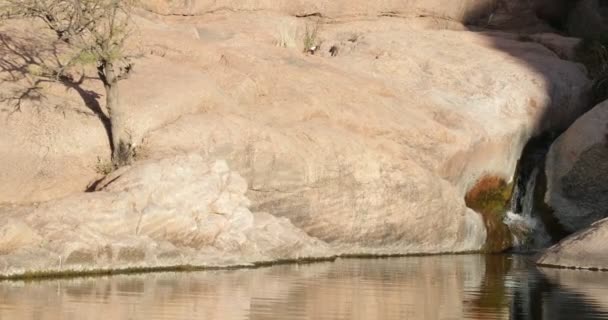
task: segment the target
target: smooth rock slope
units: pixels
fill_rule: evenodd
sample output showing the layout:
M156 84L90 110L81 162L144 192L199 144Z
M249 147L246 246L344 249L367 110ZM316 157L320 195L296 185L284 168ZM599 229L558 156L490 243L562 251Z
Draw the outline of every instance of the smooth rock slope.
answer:
M335 254L395 254L479 251L489 236L480 215L465 206L464 196L482 177L491 176L510 181L522 149L529 138L546 130L565 128L585 109L588 80L582 66L563 60L546 47L506 33L473 33L455 21L426 17L416 18L383 16L326 23L316 17L297 18L280 12L227 10L202 16L184 17L143 13L135 19L139 28L133 46L146 56L137 60L133 76L120 84L124 103L128 104L131 133L137 145L137 164L105 179L100 192L80 194L101 176L95 166L107 160L109 149L103 126L92 110L104 110L101 84L89 79L73 89L55 83L43 85L44 99L28 101L19 112L7 114L5 126L0 126L0 202L6 202L0 214L4 226L0 238L4 274L69 268L115 268L185 264L227 264L301 257L322 257ZM34 50L48 47L50 39L28 22L21 26L3 26L2 33ZM244 178L236 189L220 192L213 182L225 173L204 169L217 159L225 159L229 167ZM207 208L218 194L231 194L231 209L218 215ZM302 54L306 31L318 26L316 54ZM7 51L3 59L23 64L23 56ZM266 221L279 231L258 230L260 221ZM143 211L150 214L144 226L138 223ZM197 225L199 213L211 221ZM99 244L110 246L111 255L104 253ZM242 198L245 191L250 205Z

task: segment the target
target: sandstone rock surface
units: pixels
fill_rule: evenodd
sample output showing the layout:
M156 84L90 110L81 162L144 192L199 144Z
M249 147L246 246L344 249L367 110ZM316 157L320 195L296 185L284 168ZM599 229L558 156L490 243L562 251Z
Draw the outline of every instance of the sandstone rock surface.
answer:
M566 238L543 253L537 261L541 265L553 266L570 268L593 269L608 270L608 247L606 243L608 239L608 219L604 219L594 223L589 227L574 234Z
M553 143L547 157L546 170L548 185L545 200L553 209L555 215L566 229L573 232L587 227L592 223L608 216L608 101L598 105L579 119Z
M142 2L146 8L154 12L167 15L200 15L222 11L273 11L294 16L319 15L330 18L378 16L383 15L406 15L411 16L424 15L460 21L491 14L498 1L494 0L462 0L458 1L442 0L433 0L429 1L423 0L356 1L280 0L204 0L184 1L146 0Z
M88 108L77 91L57 84L44 84L47 98L6 117L7 125L0 127L2 162L0 202L15 202L2 208L6 228L5 274L40 269L54 256L49 268L62 267L71 255L84 266L131 267L131 262L119 259L120 249L109 258L96 248L98 242L111 246L130 245L125 255L139 257L132 265L200 264L223 263L333 254L396 254L476 251L483 248L487 235L481 216L465 206L464 195L482 176L491 175L510 180L524 145L530 137L546 130L568 127L585 106L588 79L580 66L560 59L554 52L536 43L520 41L510 34L469 32L458 22L435 18L383 17L327 23L314 17L296 18L280 12L228 10L199 17L160 17L149 13L136 17L138 28L137 47L147 54L137 61L132 78L121 83L124 103L128 104L133 139L137 144L138 161L145 161L102 189L99 194L78 194L101 176L95 172L96 159L108 159L107 136L91 108L96 100L103 112L102 91L97 82L88 80L78 87L88 93ZM261 231L259 239L242 230L255 230L255 217L216 223L226 226L227 240L211 244L191 230L194 217L183 218L175 208L205 210L189 192L214 175L170 182L163 188L162 179L141 168L168 161L177 171L157 170L180 177L181 161L175 155L201 154L201 164L224 158L248 183L249 211L268 213L267 219L294 236L284 242L302 244L302 248L270 254L281 242ZM134 233L141 208L149 208L170 225L150 219L145 239ZM304 34L318 24L317 51L314 55L302 54ZM16 33L8 28L7 34L42 48L46 40L36 31ZM162 258L166 248L211 245L213 253L192 249L177 258ZM242 241L263 244L248 254ZM49 100L71 108L44 109ZM149 175L162 185L138 184ZM237 212L249 212L243 199ZM172 198L185 192L183 203ZM168 239L181 239L165 248ZM219 191L213 188L205 192L212 196ZM45 201L37 206L27 205L32 201ZM441 2L450 9L456 2Z
M175 266L212 266L247 265L252 263L312 257L322 257L332 255L326 245L294 227L287 219L274 217L266 213L252 213L248 208L249 202L245 195L247 185L243 178L230 170L224 161L207 162L199 155L188 155L157 161L143 161L115 172L100 184L98 192L81 194L53 201L26 206L8 206L0 208L0 276L10 276L23 274L52 273L168 267Z

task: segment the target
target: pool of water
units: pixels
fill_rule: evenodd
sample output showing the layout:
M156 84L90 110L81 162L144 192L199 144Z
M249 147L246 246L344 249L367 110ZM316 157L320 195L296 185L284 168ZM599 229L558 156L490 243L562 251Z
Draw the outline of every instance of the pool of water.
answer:
M122 319L337 319L602 319L608 319L608 273L569 270L541 269L534 267L529 256L513 255L452 255L446 256L412 257L377 259L339 259L333 262L306 264L279 265L255 269L208 271L181 273L152 273L148 274L34 281L0 281L0 319L101 319L105 320Z

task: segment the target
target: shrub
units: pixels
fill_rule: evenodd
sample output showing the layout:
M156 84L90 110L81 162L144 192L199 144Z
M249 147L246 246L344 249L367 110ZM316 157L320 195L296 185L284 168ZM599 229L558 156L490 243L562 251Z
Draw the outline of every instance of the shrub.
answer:
M111 173L115 168L111 161L107 160L102 160L102 159L98 157L97 162L95 166L95 170L98 174L106 176L107 175Z

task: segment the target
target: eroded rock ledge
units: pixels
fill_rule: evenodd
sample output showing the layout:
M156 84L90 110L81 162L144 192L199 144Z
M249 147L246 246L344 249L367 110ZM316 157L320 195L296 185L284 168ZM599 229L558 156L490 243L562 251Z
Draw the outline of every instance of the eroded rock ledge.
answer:
M249 202L245 196L247 184L237 173L230 171L224 161L207 162L198 154L155 161L145 161L113 173L103 182L104 186L98 192L82 194L30 206L8 207L0 208L0 276L36 275L86 272L106 270L149 269L178 266L197 266L208 267L241 265L280 260L328 257L333 254L327 245L297 229L286 218L277 218L266 213L248 211Z

